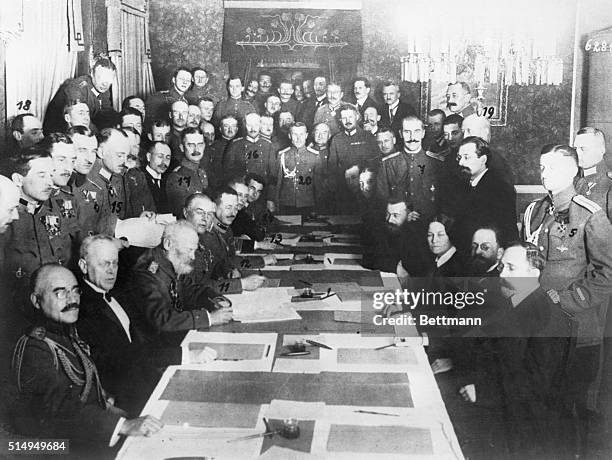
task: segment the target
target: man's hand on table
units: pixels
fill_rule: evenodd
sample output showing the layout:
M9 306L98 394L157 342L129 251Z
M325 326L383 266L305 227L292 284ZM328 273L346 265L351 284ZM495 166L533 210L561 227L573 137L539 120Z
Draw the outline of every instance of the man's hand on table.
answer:
M265 276L259 275L251 275L241 279L242 289L248 291L252 291L257 289L263 285L266 279Z
M476 392L475 385L473 384L468 384L470 385L463 386L459 391L465 401L473 403L477 402L476 401Z
M163 423L157 418L148 415L124 421L119 432L119 434L127 436L146 436L148 437L157 432L163 427Z
M282 246L279 245L275 243L263 241L256 241L254 245L254 249L256 250L260 249L261 250L277 250L281 249Z
M276 258L273 254L269 254L262 257L266 266L270 265L274 265L277 263L277 259Z
M453 363L451 359L447 358L438 358L431 364L431 368L434 374L444 373L453 369Z
M232 320L233 311L231 307L223 307L213 312L209 312L210 322L210 326L221 325L227 323Z

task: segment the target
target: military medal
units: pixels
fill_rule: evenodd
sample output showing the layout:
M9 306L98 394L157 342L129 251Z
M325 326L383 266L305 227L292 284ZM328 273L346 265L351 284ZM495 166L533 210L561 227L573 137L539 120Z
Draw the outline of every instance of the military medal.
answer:
M57 236L60 232L60 225L59 216L47 215L40 218L42 222L45 226L45 228L50 238Z

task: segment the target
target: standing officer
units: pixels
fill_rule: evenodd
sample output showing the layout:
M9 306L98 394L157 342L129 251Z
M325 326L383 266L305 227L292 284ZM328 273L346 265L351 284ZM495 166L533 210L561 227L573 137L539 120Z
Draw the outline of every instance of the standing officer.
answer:
M224 171L226 179L229 180L233 177L243 176L249 173L255 173L261 175L270 185L267 192L267 206L270 211L274 213L274 207L275 187L274 187L277 169L275 154L271 143L260 136L260 116L254 113L249 113L245 119L245 124L247 133L247 137L240 137L231 142L226 151L224 162Z
M307 215L313 212L316 204L316 191L320 181L320 164L318 151L305 145L308 133L305 123L298 122L290 127L289 134L291 141L291 146L279 152L279 162L275 202L279 205L281 214L298 214Z
M199 128L186 128L182 134L182 138L181 149L185 156L180 165L175 168L168 176L166 182L166 192L170 211L176 216L180 216L185 202L185 199L193 193L200 192L208 188L208 178L206 172L201 166L201 161L204 155L205 145L203 133Z
M59 89L49 104L46 111L43 124L44 133L62 132L65 124L63 111L68 102L78 100L87 104L91 120L95 123L98 116L101 112L112 110L112 103L109 90L115 78L116 66L107 58L98 58L94 64L90 74L67 80Z
M439 190L442 184L443 163L423 150L422 143L425 133L422 121L417 116L408 116L401 122L401 134L403 142L403 148L401 152L390 153L382 159L378 176L377 189L379 195L385 199L389 196L396 193L405 193L411 210L408 216L408 221L425 221L435 213L436 205L436 199L439 195Z
M206 310L211 306L210 300L204 296L196 302L187 302L184 293L179 288L178 277L191 273L199 243L196 231L192 225L184 220L165 226L161 246L146 251L139 259L134 269L132 284L136 298L141 306L147 328L146 332L152 340L161 339L169 345L175 346L179 344L186 332L191 329L198 329L228 322L231 318L231 308L224 308L210 312Z
M580 129L577 133L574 142L574 147L577 151L580 167L583 173L583 180L579 181L576 188L578 192L598 204L607 214L609 219L612 220L612 171L604 160L606 148L604 133L598 129L590 127L586 127Z
M542 272L541 283L552 299L565 311L573 315L578 324L576 349L568 371L569 395L581 422L582 447L587 434L587 389L597 374L607 307L612 288L612 226L600 206L576 192L573 181L578 171L578 156L574 149L566 145L548 145L543 148L540 158L540 167L543 186L549 191L549 195L530 204L525 211L524 223L525 239L539 247L548 262Z
M168 90L163 90L153 94L148 97L145 103L146 111L145 110L147 124L149 124L154 120L165 119L173 103L177 101L187 102L185 95L187 91L190 87L192 82L192 75L189 69L185 67L179 67L174 71L172 79L172 87Z

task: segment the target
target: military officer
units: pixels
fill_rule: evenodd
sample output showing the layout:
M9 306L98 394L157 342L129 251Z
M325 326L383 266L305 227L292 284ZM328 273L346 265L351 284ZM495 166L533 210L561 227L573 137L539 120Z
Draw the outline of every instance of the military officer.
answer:
M236 240L231 229L231 225L236 217L238 204L237 192L227 186L218 190L213 197L216 206L214 222L211 230L200 234L200 243L211 252L211 277L215 279L238 278L243 277L239 269L257 269L275 263L276 259L272 255L243 257L236 255L237 250L241 250L241 240ZM246 277L253 281L254 289L261 286L264 281L263 277Z
M198 245L198 236L193 226L184 220L165 226L161 245L142 254L134 268L132 283L136 297L141 305L147 329L146 333L154 340L161 339L171 346L177 346L187 330L203 328L228 322L231 318L231 308L222 308L215 310L211 301L203 292L200 298L187 297L180 288L179 277L189 274L192 270Z
M228 79L227 84L228 98L218 103L214 111L213 119L217 125L226 115L232 115L238 120L240 132L244 132L244 122L246 114L256 113L254 106L249 102L242 99L243 84L241 78L238 76L232 76Z
M578 324L576 349L568 371L568 399L573 402L580 420L585 421L587 417L587 390L597 373L607 307L612 289L612 226L600 206L576 192L573 181L578 171L578 156L574 149L566 145L548 145L543 148L540 158L542 183L549 192L547 196L530 204L525 211L524 224L525 239L537 246L544 255L547 261L541 277L541 285L563 310L573 315Z
M576 188L578 192L596 203L606 212L609 219L612 220L612 171L604 160L605 148L605 138L603 132L598 129L590 127L586 127L579 130L576 135L574 142L574 147L577 151L580 167L583 173L583 179L578 181Z
M425 221L435 213L437 193L441 183L441 179L443 163L429 155L422 147L422 141L425 134L422 121L418 117L408 116L402 120L402 129L403 151L389 154L382 159L378 176L377 190L379 195L385 199L393 193L398 192L406 194L411 211L409 217L410 221L418 220Z
M277 193L275 201L280 208L281 214L291 214L295 213L307 215L313 212L316 202L316 191L320 177L320 163L318 150L305 146L308 133L305 123L298 122L290 127L289 134L292 145L279 152L279 162L277 178Z
M313 142L309 143L309 148L317 151L319 160L319 169L321 173L321 179L319 185L316 190L317 195L315 199L317 206L316 212L324 214L331 214L335 212L335 200L334 195L337 188L337 182L339 179L332 169L329 164L329 159L330 155L329 146L330 133L329 126L324 123L320 123L314 126L313 133Z
M104 111L112 110L112 103L109 90L115 78L116 66L107 58L98 58L94 64L90 74L67 80L59 89L47 107L43 124L44 133L62 132L65 124L63 111L68 102L79 100L87 104L91 120L95 123L98 115Z
M40 145L46 150L50 152L54 165L54 169L52 178L55 188L51 195L50 199L59 209L63 218L68 220L68 225L72 228L78 228L78 203L74 196L72 188L69 184L72 175L76 160L76 154L75 147L71 139L63 133L51 133L42 140Z
M26 150L15 160L12 179L19 188L21 196L18 207L19 219L10 224L6 235L5 258L5 270L13 276L20 283L27 281L34 270L43 264L54 262L69 266L72 262L73 250L78 230L74 220L64 217L65 210L54 199L49 199L54 190L53 176L54 172L54 165L48 146L36 145Z
M146 112L146 121L148 125L154 120L165 119L169 111L172 104L177 101L182 101L187 103L185 96L186 91L190 88L192 81L192 76L190 70L185 67L180 67L174 71L172 79L172 89L160 91L149 96L145 102Z
M246 115L245 124L248 136L236 138L228 147L225 156L224 169L227 180L233 177L242 176L252 172L263 176L269 184L275 184L276 172L276 160L271 143L260 136L260 116L254 113ZM267 193L267 205L269 210L273 212L275 192L275 186L269 186Z
M215 293L226 294L240 293L244 290L255 290L263 284L264 277L260 275L252 275L244 277L223 277L213 276L215 257L212 252L219 246L208 247L212 240L211 233L215 224L216 205L207 195L196 193L188 198L185 205L184 213L185 219L198 231L199 243L195 257L194 268L192 272L181 279L184 291L192 295L202 290L203 287L209 289L209 296L214 299Z
M221 136L216 139L209 148L205 150L204 166L209 178L211 188L215 188L219 186L223 183L224 175L224 164L225 154L230 143L236 136L238 132L238 121L234 116L228 115L221 120L220 127Z
M208 179L205 170L200 166L205 150L205 143L202 131L198 128L188 128L183 131L181 149L185 156L181 164L172 171L168 176L166 182L166 191L169 208L174 215L181 216L186 198L194 193L203 191L208 188Z
M327 102L318 108L315 113L313 123L317 124L322 122L327 124L330 128L330 138L342 130L338 119L340 114L338 111L342 104L343 91L340 85L332 82L327 85Z
M13 426L19 434L33 437L60 438L69 439L71 452L78 458L90 457L97 449L106 450L104 457L109 454L108 447L117 443L119 436L148 436L158 431L163 425L159 420L151 416L128 419L125 411L115 406L110 397L101 386L96 366L91 357L89 346L79 337L75 325L79 315L80 299L80 290L74 275L68 269L56 264L48 264L33 272L31 289L27 292L36 312L32 328L17 341L14 357L16 379L19 393L12 404Z

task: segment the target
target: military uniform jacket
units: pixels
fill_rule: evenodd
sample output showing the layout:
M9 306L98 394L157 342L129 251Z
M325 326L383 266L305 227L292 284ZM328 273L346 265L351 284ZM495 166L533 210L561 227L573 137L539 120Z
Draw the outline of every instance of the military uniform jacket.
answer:
M146 118L148 123L158 119L167 119L172 105L175 102L180 100L186 102L188 102L184 95L179 93L173 85L172 89L159 91L147 97L145 102L146 114Z
M239 278L219 278L213 277L214 259L213 253L208 246L210 239L207 233L203 235L199 235L200 242L195 256L194 269L191 273L181 277L180 283L184 292L190 297L198 296L200 292L206 292L207 298L213 298L219 295L226 294L234 294L242 292L242 285Z
M18 279L23 278L29 279L31 273L43 264L55 262L70 267L74 264L73 257L76 253L77 238L79 230L76 224L76 219L64 216L71 212L66 201L61 198L51 198L37 207L21 199L18 208L19 219L11 223L8 228L5 239L7 243L4 248L5 256L5 271Z
M200 165L206 170L211 188L215 189L222 184L224 174L223 170L224 164L224 159L227 148L232 141L223 137L219 137L212 143L210 147L205 149L204 157Z
M236 255L237 250L237 246L241 246L241 240L236 240L230 227L216 221L211 232L206 232L200 236L200 244L210 251L211 261L209 265L211 274L210 277L217 280L229 278L229 273L235 269L263 268L263 258L259 256L243 257Z
M224 171L226 180L239 176L243 176L249 173L255 173L261 175L266 181L268 185L267 190L267 194L268 200L273 200L275 196L275 189L277 166L275 155L271 142L259 137L254 140L247 137L239 137L230 142L225 154Z
M95 89L92 82L91 76L85 75L72 79L66 80L50 102L45 113L43 125L43 129L46 134L53 132L63 132L65 127L65 122L63 112L65 106L69 101L79 100L87 104L90 112L91 121L95 119L99 112L113 109L110 95L110 91L103 93L98 93Z
M209 327L209 317L205 308L204 299L199 309L185 303L185 297L179 288L178 277L171 263L167 258L164 251L161 247L156 247L143 253L134 267L132 284L135 296L142 310L147 329L146 333L154 340L154 336L160 336L169 343L177 346L187 330Z
M610 221L612 221L612 170L606 164L604 160L594 167L594 171L585 171L585 176L578 180L576 188L577 192L582 195L598 204L606 213Z
M91 235L100 233L114 236L114 231L116 224L116 214L112 213L109 201L109 195L107 191L106 185L99 180L95 181L87 176L75 174L71 180L72 190L73 196L78 210L77 214L78 226L81 234L81 238Z
M392 153L382 159L377 180L377 192L381 198L386 199L394 192L405 193L409 207L421 214L421 219L425 220L436 212L437 200L443 177L443 163L431 157L427 152L421 150L414 154L403 151Z
M250 113L258 113L250 102L240 99L234 99L230 97L230 98L221 101L216 105L213 117L216 126L220 126L220 122L222 118L228 115L234 116L239 121L239 126L243 126L245 116Z
M20 433L32 437L55 438L67 438L73 441L94 441L108 443L119 420L120 416L107 410L103 391L100 386L95 367L89 357L89 348L76 334L76 328L41 319L29 333L21 338L15 351L16 369L20 392L12 407L14 425ZM80 398L85 388L84 365L93 368L92 383L84 401ZM84 381L80 384L75 383L67 373L67 369L75 369L75 374ZM79 351L87 356L84 362L75 348L75 340L79 345ZM67 360L66 365L59 357L60 353Z
M211 85L208 82L204 87L200 87L193 85L192 88L185 92L185 97L190 105L197 105L200 98L205 97L210 97L216 105L218 98L212 91Z
M317 187L320 180L320 163L318 151L309 147L303 147L297 150L293 145L279 152L279 163L277 175L277 195L275 199L276 203L281 205L301 208L306 207L314 207Z
M605 320L607 305L612 289L612 227L605 214L597 204L581 195L574 195L565 216L555 215L551 198L547 197L533 202L526 209L524 219L524 238L539 247L547 261L540 280L542 286L545 290L553 289L559 292L561 308L574 316L578 322L578 345L593 345L601 342Z
M168 174L166 182L166 193L170 210L174 215L179 216L182 214L186 198L194 193L205 191L208 187L208 179L205 171L193 162L185 159L181 164Z
M330 130L330 137L332 137L341 131L341 126L338 118L340 115L339 111L341 104L333 108L327 103L318 108L314 114L313 127L319 123L325 123L329 126Z
M362 167L370 164L375 157L380 153L375 138L361 128L356 128L350 133L342 132L333 137L331 141L329 151L330 153L329 162L332 167L336 169L343 179L345 170L356 164Z

